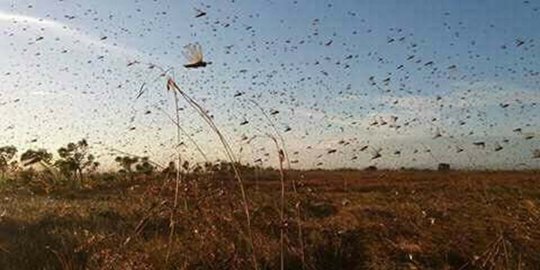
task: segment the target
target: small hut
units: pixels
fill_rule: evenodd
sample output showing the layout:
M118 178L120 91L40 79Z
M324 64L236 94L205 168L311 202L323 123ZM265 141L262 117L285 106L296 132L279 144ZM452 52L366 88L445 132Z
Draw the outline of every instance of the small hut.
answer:
M446 163L439 163L438 166L438 170L441 171L449 171L451 167L450 164Z

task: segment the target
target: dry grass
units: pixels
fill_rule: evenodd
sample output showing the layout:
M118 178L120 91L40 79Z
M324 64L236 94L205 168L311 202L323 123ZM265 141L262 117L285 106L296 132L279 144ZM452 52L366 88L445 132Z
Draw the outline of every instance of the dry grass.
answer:
M287 177L298 181L298 193L291 191L286 194L285 217L294 217L296 200L302 203L305 263L307 269L532 269L540 264L540 189L538 172L457 172L399 171L286 171ZM190 206L189 212L178 208L175 235L169 262L165 264L169 235L170 208L174 201L175 187L172 182L165 185L162 192L157 194L164 181L158 174L144 181L127 182L114 175L96 175L89 179L90 185L82 189L57 185L45 192L39 184L32 185L19 179L5 180L1 186L0 225L0 269L7 269L220 269L227 268L238 269L253 268L250 248L246 230L242 201L232 171L227 173L186 175L184 179L189 191L185 198ZM260 268L280 268L280 234L284 227L285 268L297 269L302 267L301 244L296 233L298 223L291 219L285 228L280 220L282 183L278 171L262 171L257 192L251 171L241 171L245 176L246 192L251 200L253 240Z

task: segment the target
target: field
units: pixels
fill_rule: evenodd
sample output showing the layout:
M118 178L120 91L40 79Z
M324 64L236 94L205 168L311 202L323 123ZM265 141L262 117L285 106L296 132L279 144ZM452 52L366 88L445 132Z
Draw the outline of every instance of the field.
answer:
M275 269L280 267L280 230L284 232L284 268L293 269L536 269L540 266L540 175L537 171L480 172L472 171L373 171L341 170L285 171L285 211L282 223L280 216L280 173L272 170L243 171L251 216L251 227L255 253L251 252L241 197L233 177L229 172L203 173L184 175L177 209L171 207L174 200L174 181L164 181L168 178L161 174L126 177L117 173L89 175L80 186L64 182L55 184L52 176L37 172L2 181L0 188L0 269L254 269L253 253L259 269ZM173 215L176 223L172 234L170 220Z

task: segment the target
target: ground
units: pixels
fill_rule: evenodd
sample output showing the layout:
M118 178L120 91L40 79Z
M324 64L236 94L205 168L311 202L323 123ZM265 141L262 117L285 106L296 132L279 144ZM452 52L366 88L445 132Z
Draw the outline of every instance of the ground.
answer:
M0 190L0 269L253 269L255 259L259 269L280 269L280 231L284 231L284 264L289 269L534 269L540 266L540 175L537 171L509 171L503 172L451 171L446 172L405 170L400 171L314 170L314 171L285 171L285 205L284 221L280 220L280 178L277 172L267 171L244 177L251 218L252 250L239 186L229 174L206 174L185 176L180 188L179 206L174 207L174 181L165 181L164 175L138 176L132 179L114 174L89 176L81 185L58 183L41 175L19 179L3 179Z

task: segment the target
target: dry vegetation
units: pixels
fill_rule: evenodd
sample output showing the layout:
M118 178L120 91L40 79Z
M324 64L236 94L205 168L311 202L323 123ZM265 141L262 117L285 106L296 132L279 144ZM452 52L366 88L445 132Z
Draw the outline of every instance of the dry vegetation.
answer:
M539 172L393 171L286 171L286 203L283 223L280 219L281 185L279 171L240 167L250 204L251 224L257 262L260 269L280 268L280 230L285 232L285 268L292 269L532 269L540 265L540 190ZM132 179L118 173L88 175L83 185L74 185L72 181L57 181L46 172L29 172L7 177L1 181L0 228L0 269L242 269L253 268L241 196L230 165L221 168L184 174L180 194L181 207L173 208L175 193L175 177L157 173L146 175L135 175ZM169 246L171 208L175 211L176 229ZM297 181L298 192L293 192L292 180ZM298 225L302 227L302 242L298 236ZM295 209L301 209L300 223ZM170 245L170 258L165 259Z

